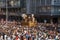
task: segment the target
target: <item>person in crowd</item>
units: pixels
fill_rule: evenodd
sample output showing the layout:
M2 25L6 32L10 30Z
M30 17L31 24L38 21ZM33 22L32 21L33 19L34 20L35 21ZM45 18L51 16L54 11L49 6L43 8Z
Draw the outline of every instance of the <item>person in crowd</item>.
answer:
M58 35L56 29L55 30L51 30L52 28L46 29L47 27L46 26L47 24L46 23L44 24L44 23L41 23L39 25L37 25L37 27L32 27L32 28L30 28L28 30L23 28L27 28L25 26L23 26L21 24L20 25L17 25L17 21L13 21L9 23L9 21L7 27L2 27L5 26L4 22L5 23L4 20L2 19L0 21L1 22L0 29L1 30L0 33L1 33L1 31L4 32L0 35L0 38L2 40L6 38L6 35L7 35L7 40L35 40L36 39L37 40L38 39L38 40L52 40L53 39L53 40L55 39L55 40L59 40L60 39L60 35L59 34ZM48 24L48 27L50 27L51 26L52 27L50 24ZM28 32L30 30L31 32ZM52 25L54 25L53 23ZM27 30L26 32L25 30ZM18 35L16 36L16 34ZM22 30L24 30L22 31ZM5 33L3 34L3 33ZM38 36L36 37L36 36ZM36 39L36 38L38 38ZM56 25L56 24L55 24ZM2 26L1 26L2 25ZM21 26L21 27L20 27ZM2 29L2 30L1 30ZM25 32L24 31L25 31ZM36 31L36 32L35 32Z

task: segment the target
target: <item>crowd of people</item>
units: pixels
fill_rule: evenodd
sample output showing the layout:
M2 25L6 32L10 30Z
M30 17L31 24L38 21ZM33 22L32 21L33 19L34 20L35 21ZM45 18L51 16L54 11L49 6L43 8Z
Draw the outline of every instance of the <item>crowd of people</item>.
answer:
M35 27L31 27L31 28L27 26L23 26L22 27L21 22L16 22L15 20L11 22L12 21L8 21L7 20L7 25L5 20L4 22L4 19L1 19L0 22L0 40L60 40L60 33L57 31L56 26L57 28L57 24L53 24L41 23L37 23L39 24Z

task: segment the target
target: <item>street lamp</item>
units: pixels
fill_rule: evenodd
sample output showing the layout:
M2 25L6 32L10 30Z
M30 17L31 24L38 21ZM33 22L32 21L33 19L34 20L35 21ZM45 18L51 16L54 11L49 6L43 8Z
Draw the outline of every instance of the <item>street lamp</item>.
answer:
M8 7L7 0L6 1L6 25L7 27L8 15Z

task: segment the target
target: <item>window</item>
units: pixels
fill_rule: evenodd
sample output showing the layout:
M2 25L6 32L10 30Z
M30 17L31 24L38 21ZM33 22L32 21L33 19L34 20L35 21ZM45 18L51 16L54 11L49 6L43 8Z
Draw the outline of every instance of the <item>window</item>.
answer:
M60 9L58 10L59 12L60 10Z
M51 12L51 7L47 7L46 10L47 8L47 12Z
M45 5L45 0L41 0L41 5Z
M60 5L60 0L54 0L54 4L56 5Z
M4 7L6 4L4 1L0 1L0 7Z
M20 6L20 0L14 1L16 0L12 0L10 1L9 2L10 6L14 7L15 6Z
M41 8L42 12L46 12L46 7L43 7Z
M26 0L20 0L20 6L21 8L26 7Z
M53 0L46 0L46 3L47 5L51 5L51 1Z

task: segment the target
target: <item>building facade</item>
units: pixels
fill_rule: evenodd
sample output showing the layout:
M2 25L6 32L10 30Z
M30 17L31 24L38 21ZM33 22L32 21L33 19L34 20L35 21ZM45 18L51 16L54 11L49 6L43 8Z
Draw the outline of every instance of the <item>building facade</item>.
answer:
M30 9L28 10L27 10L27 14L30 14L28 13L32 14L36 14L36 17L38 14L39 18L37 17L40 22L44 22L44 20L47 20L48 23L52 21L51 20L55 23L58 23L58 21L60 18L59 19L60 13L60 0L29 0L28 3L30 5L27 5L27 9ZM40 21L39 19L40 17ZM41 19L42 19L42 20L41 21Z
M29 10L26 11L29 11L31 13L37 13L41 15L52 15L50 16L55 15L60 15L59 11L60 13L60 6L59 8L60 4L60 0L30 0L27 2L28 8L29 6ZM30 5L28 5L28 4L29 4ZM56 12L57 12L57 13L56 14Z
M18 17L16 18L16 16L21 16L21 14L25 13L28 14L35 14L35 16L39 22L44 22L42 21L47 20L49 23L52 19L52 21L57 22L60 20L59 15L60 17L60 0L0 0L0 15L5 15L5 17L7 12L9 20L11 17L12 19L15 18L18 19ZM13 16L15 17L12 17ZM20 19L19 18L19 20L20 20ZM40 19L40 20L39 21L39 19ZM50 19L51 19L51 20L50 21Z
M23 0L0 0L0 15L1 17L0 18L5 18L5 20L7 16L8 18L6 19L10 20L9 19L13 20L13 19L17 20L19 18L20 18L20 14L24 13L21 11L24 10L25 5L24 4ZM22 4L22 2L23 2L23 3ZM20 20L20 19L19 19L19 20Z

